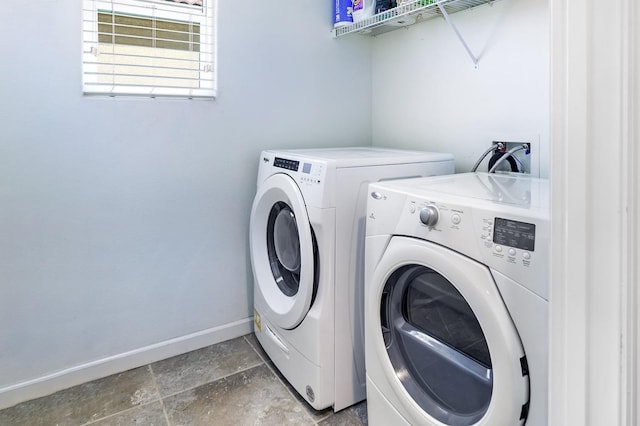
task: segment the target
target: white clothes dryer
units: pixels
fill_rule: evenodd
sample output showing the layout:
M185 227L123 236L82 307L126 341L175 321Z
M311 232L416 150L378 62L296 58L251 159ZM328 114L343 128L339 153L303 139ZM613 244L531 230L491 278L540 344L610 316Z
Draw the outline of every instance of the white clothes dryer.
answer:
M332 406L337 411L364 399L366 380L364 362L363 291L364 269L364 227L368 183L389 179L436 175L455 172L452 154L431 153L363 147L353 148L265 151L261 153L257 189L250 217L250 249L254 280L254 329L258 340L275 365L295 389L313 408L320 409Z
M367 211L365 277L365 327L368 419L370 425L461 425L512 426L517 425L542 426L547 424L548 367L549 185L547 180L518 175L468 173L455 175L370 184Z

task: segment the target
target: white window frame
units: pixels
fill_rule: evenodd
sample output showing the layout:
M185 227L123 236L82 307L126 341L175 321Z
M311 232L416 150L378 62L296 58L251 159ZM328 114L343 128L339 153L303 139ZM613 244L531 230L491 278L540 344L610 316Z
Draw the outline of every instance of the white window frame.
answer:
M161 97L204 98L213 99L217 94L217 61L216 36L217 0L202 0L202 6L193 5L163 0L83 0L83 94L91 95ZM118 81L117 74L108 85L104 80L105 75L98 70L100 65L98 58L101 46L98 39L98 12L103 12L153 18L172 21L185 21L197 23L200 29L200 41L198 77L192 81L198 82L198 87L172 87L168 85L147 85L125 84Z

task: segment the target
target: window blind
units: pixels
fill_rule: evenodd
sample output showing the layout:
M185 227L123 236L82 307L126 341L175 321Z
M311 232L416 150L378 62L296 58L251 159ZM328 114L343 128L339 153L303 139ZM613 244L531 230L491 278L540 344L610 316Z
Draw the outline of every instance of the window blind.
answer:
M213 98L216 94L216 31L215 0L83 0L83 90L85 94L156 96L170 96L194 98Z

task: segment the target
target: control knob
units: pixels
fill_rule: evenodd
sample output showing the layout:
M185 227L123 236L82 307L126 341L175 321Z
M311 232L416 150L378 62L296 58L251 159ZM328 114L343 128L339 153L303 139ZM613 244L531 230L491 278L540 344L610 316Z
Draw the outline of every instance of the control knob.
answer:
M439 217L438 211L436 207L432 205L424 207L420 210L419 218L421 222L426 225L430 227L435 226L438 221Z

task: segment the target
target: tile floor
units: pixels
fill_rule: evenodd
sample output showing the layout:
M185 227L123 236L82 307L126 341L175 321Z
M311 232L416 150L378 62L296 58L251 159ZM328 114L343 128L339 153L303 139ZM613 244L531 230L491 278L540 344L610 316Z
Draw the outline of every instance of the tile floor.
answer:
M241 337L61 391L51 395L23 403L0 411L0 426L10 426L133 425L163 426L232 425L323 425L367 425L366 401L336 413L329 409L318 411L311 408L289 385L271 363L253 334Z

